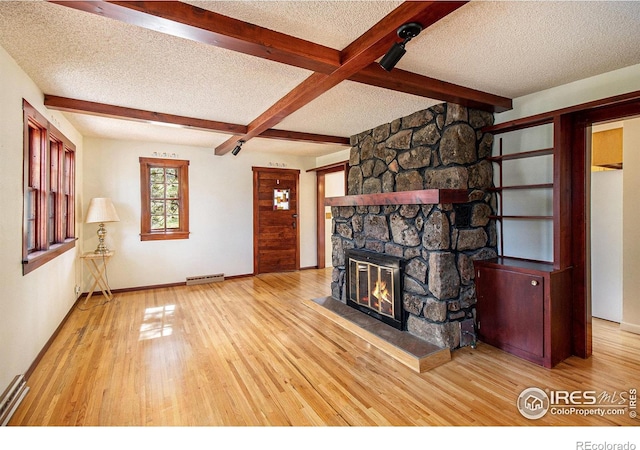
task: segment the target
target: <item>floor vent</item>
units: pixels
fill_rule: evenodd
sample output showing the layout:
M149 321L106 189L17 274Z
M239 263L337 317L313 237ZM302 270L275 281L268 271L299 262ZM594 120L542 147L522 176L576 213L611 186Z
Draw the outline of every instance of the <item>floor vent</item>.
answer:
M23 375L17 375L9 386L4 392L0 398L0 426L6 426L20 404L30 389L26 385L26 381Z
M224 274L223 273L219 274L207 275L202 276L186 277L186 284L189 285L203 284L224 281Z

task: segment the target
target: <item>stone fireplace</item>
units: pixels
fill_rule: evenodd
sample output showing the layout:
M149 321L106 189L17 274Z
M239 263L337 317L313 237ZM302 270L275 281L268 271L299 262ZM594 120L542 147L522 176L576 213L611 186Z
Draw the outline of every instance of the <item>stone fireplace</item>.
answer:
M495 200L490 188L492 184L492 164L485 159L491 154L493 135L482 132L482 128L493 123L493 114L452 104L440 104L351 137L347 196L374 196L383 193L428 190L463 190L464 201L449 204L438 199L435 203L390 204L386 203L349 206L332 206L333 224L332 244L333 256L332 296L343 302L364 303L349 291L354 275L349 273L349 256L354 250L392 257L401 262L400 297L404 313L396 327L436 345L453 349L473 343L476 294L474 284L473 260L496 257L496 226L490 217L495 209Z

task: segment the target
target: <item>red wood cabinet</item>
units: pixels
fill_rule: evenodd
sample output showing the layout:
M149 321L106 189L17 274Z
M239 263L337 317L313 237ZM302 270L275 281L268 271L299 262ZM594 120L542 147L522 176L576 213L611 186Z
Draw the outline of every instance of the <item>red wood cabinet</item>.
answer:
M491 260L474 262L477 299L477 323L479 340L537 364L550 368L571 355L571 269L555 270L551 264L502 257Z

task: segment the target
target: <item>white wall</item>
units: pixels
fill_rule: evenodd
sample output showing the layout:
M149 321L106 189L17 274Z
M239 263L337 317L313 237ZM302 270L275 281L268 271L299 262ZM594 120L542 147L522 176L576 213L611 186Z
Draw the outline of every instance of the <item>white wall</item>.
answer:
M640 151L627 150L627 146L638 149L640 131L628 132L627 127L635 127L635 121L625 121L625 140L623 201L625 205L623 237L624 255L623 259L624 269L623 291L624 295L622 328L640 333L640 279L637 275L640 271L640 232L637 226L640 212L635 194L640 191L640 176L638 171L640 167ZM512 120L629 92L640 90L640 65L636 65L515 99L513 110L495 115L495 123L501 123ZM548 133L542 126L538 135L527 139L543 141ZM547 237L547 232L540 237L543 242Z
M623 292L623 170L609 170L591 172L591 249L592 271L591 279L592 293L592 316L620 323L622 319Z
M574 82L514 99L512 110L501 113L495 115L495 123L501 123L519 118L563 108L617 95L640 90L640 64L632 66Z
M6 388L15 375L25 373L75 302L74 286L80 283L80 267L77 257L78 247L67 252L26 275L22 276L23 184L23 121L22 102L24 98L76 145L76 163L80 168L82 164L82 138L59 113L48 111L43 105L43 94L4 50L0 47L0 149L0 178L2 185L0 224L0 392ZM82 175L79 170L76 177L77 207L80 207ZM82 226L76 225L77 234L81 237Z
M268 154L258 152L242 152L238 155L215 156L212 149L157 143L86 138L84 172L85 179L83 207L85 211L91 198L100 196L111 197L120 217L120 222L107 224L107 245L116 252L107 269L112 289L147 286L185 281L185 277L221 273L229 276L253 273L253 177L252 166L268 167L274 162L289 169L300 169L299 211L301 242L301 268L316 266L316 246L315 173L305 171L316 166L315 158ZM190 160L189 175L190 237L186 240L158 241L140 241L140 192L139 157L153 157L155 153L176 154L178 159ZM89 251L97 245L96 224L86 224L84 248Z
M621 328L636 333L640 333L640 228L640 202L637 197L640 190L640 118L623 121L624 132L623 137L623 201L624 205L623 214L623 307Z
M315 164L316 167L321 167L336 163L339 163L344 161L348 161L350 157L350 147L345 149L331 154L318 157Z

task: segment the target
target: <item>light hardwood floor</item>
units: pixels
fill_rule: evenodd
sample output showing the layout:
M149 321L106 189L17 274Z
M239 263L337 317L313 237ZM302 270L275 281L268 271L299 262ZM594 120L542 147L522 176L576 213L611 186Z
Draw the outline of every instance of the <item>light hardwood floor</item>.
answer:
M516 407L517 397L527 387L555 390L593 390L610 394L640 387L640 336L620 331L616 324L594 320L594 355L588 360L572 357L550 371L483 344L455 351L451 362L419 375L302 303L302 300L329 295L331 269L323 269L228 280L214 284L167 288L118 294L112 302L104 304L99 296L76 308L29 380L30 391L9 425L62 425L117 426L310 425L362 426L381 425L566 425L639 425L640 420L625 416L584 417L577 415L548 415L534 421L522 417Z

